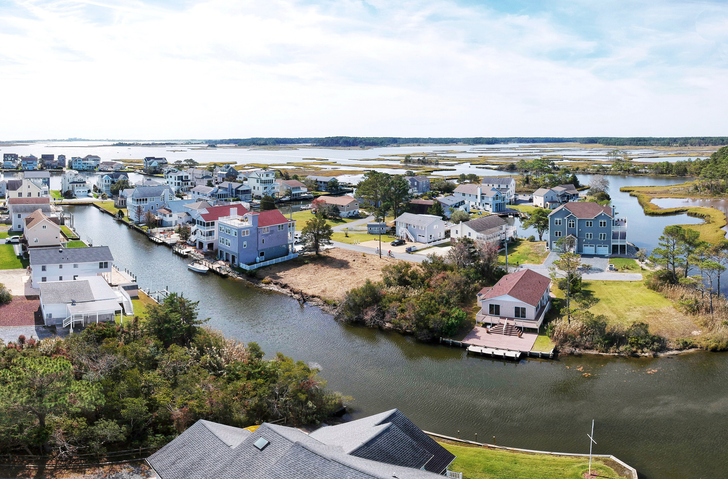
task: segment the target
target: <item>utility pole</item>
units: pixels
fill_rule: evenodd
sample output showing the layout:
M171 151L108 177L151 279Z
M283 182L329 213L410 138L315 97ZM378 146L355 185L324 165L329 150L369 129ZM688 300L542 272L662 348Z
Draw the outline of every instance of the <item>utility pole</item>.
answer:
M594 432L594 418L592 421L591 435L586 435L589 437L590 441L589 465L589 477L591 477L591 472L592 452L592 448L593 444L596 444L596 440L595 442L593 438Z
M379 256L380 260L382 256L381 234L381 230L382 231L381 225L378 225L379 241ZM377 223L381 223L380 218L381 217L377 217Z

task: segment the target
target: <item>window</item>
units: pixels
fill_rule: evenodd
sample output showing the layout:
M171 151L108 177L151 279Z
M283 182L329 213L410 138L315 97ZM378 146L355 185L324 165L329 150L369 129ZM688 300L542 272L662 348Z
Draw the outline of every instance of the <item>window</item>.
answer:
M569 219L571 220L568 220L568 228L574 228L575 226L575 221L573 219Z
M602 240L606 240L607 238L607 234L605 233L600 233L599 235L599 239Z
M59 276L59 279L57 280L62 281L63 280L63 276Z
M489 314L492 315L499 316L500 314L500 305L496 304L489 304Z
M593 238L593 234L591 233L586 233L585 235L585 239L590 240Z
M269 227L263 227L263 229L262 233L264 234L269 233Z
M247 248L247 241L246 241L244 242L243 243L243 248Z
M586 227L589 228L593 227L593 221L586 221L585 224Z
M59 269L62 269L63 268L63 264L60 264L59 267Z
M46 265L42 265L41 267L41 271L46 271L47 269Z
M283 224L279 224L278 226L278 230L281 231L284 229L284 225Z
M526 308L524 307L515 307L515 315L514 313L515 318L526 318Z
M42 277L41 280L42 282L46 282L47 280L47 278L46 277Z
M605 220L600 220L599 223L599 227L606 227L607 225L607 221Z
M78 264L74 264L73 267L73 268L77 269L79 265Z
M265 243L265 239L263 237L261 240L261 244L264 244Z
M557 238L562 236L562 232L560 231L555 231L554 234L555 238L556 236Z
M108 268L108 262L99 262L99 269L104 269Z
M554 225L557 226L561 226L562 224L562 220L560 219L554 219Z
M42 229L45 229L43 230L47 229L47 225L42 225Z

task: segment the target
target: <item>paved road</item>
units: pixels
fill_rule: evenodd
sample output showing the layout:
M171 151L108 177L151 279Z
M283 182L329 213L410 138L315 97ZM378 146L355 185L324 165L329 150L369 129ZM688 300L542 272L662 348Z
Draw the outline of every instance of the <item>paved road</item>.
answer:
M334 232L343 232L349 227L365 225L370 222L373 222L376 218L372 215L362 219L336 226L332 228Z

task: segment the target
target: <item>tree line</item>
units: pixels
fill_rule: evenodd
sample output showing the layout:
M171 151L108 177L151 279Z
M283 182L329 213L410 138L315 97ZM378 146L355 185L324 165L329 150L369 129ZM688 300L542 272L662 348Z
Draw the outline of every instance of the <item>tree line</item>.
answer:
M200 418L240 427L281 420L292 426L320 422L342 406L343 397L327 390L316 370L281 354L267 360L256 343L244 344L224 337L221 333L202 327L205 320L198 319L198 303L172 293L162 304L149 306L144 322L137 319L122 327L112 323L94 324L64 339L56 337L38 341L20 336L17 341L0 347L0 453L16 455L48 455L61 459L89 453L102 457L106 452L164 445Z

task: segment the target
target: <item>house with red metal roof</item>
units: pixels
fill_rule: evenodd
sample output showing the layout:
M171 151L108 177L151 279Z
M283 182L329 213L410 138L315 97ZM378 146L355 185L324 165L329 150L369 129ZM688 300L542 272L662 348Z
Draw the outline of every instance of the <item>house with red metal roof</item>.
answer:
M295 220L287 219L278 209L258 212L250 212L244 211L219 219L218 226L218 257L234 266L248 270L297 257L294 246Z
M546 313L550 308L550 289L551 279L530 269L524 269L515 273L505 275L493 286L484 288L477 294L477 301L481 309L476 315L476 322L491 325L510 325L523 329L537 329L541 326Z
M221 218L246 214L248 211L243 205L239 203L227 205L211 206L205 202L199 202L190 204L185 206L190 212L192 219L192 228L190 240L196 243L196 247L204 251L213 251L218 249L218 222Z

